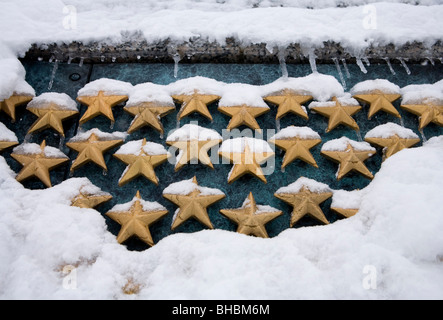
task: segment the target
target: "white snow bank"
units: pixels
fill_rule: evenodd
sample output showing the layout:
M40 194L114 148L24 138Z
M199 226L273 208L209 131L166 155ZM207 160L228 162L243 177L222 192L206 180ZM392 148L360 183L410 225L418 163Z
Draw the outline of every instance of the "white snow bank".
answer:
M208 128L202 127L196 124L190 123L191 124L186 124L179 128L172 131L165 140L169 142L174 141L187 141L196 140L200 141L213 140L223 140L222 136L216 131Z
M190 234L178 233L164 238L153 247L141 252L130 251L115 241L115 236L108 231L103 216L93 209L81 209L67 205L69 189L74 188L67 181L52 188L33 191L26 189L15 180L4 159L0 156L0 230L3 235L0 239L0 298L9 299L264 299L443 299L442 247L443 243L441 205L441 191L443 187L443 171L434 169L443 166L443 138L437 137L429 140L423 147L408 149L386 160L368 187L362 190L359 212L353 217L337 221L329 225L288 229L272 239L264 239L222 230L206 230ZM135 295L125 296L122 289L130 279L140 289ZM368 279L368 270L374 272L375 277ZM375 289L371 289L369 279L374 279Z
M98 79L88 83L82 88L78 92L78 96L96 96L101 91L103 91L105 95L122 95L122 96L130 94L133 88L132 84L122 81L113 79L103 78Z
M17 142L18 142L18 139L15 133L7 128L4 124L0 122L0 141Z
M292 125L282 129L277 133L270 138L268 140L287 139L291 138L310 139L321 139L320 135L312 129L311 128L306 126L302 127Z
M397 135L401 138L408 139L415 139L420 137L413 132L415 131L399 125L395 123L390 122L388 123L377 126L366 133L365 138L388 138Z
M321 151L345 151L347 148L349 143L355 150L360 151L376 151L376 149L371 146L368 142L362 141L358 141L352 140L344 136L343 137L336 139L334 139L330 140L323 144Z
M147 141L143 147L143 139L140 140L130 141L121 146L114 154L121 154L126 155L130 154L139 155L141 150L150 155L158 155L169 154L169 153L164 146L158 143Z
M22 143L22 144L18 146L13 149L13 153L22 155L29 154L40 154L43 150L43 154L47 157L52 158L68 158L62 151L54 147L49 146L45 146L42 151L42 149L40 145L35 143Z
M33 98L27 105L27 109L32 108L39 108L43 109L48 107L49 104L55 104L58 108L63 110L78 111L77 103L68 95L65 93L46 92L38 96Z
M72 137L69 141L70 142L75 142L84 141L88 140L91 135L94 134L101 140L124 140L127 138L128 134L127 132L115 132L109 133L103 132L97 128L93 128L85 132L81 132L79 131L76 136Z
M400 94L401 90L399 86L385 79L377 79L373 80L368 80L357 83L350 91L351 95L366 94L373 93L374 91L378 91L385 94Z
M200 193L200 195L225 195L221 190L215 188L211 188L198 185L198 184L194 183L193 178L173 183L172 183L167 187L163 190L163 194L170 194L187 195L191 193L195 190L198 190Z

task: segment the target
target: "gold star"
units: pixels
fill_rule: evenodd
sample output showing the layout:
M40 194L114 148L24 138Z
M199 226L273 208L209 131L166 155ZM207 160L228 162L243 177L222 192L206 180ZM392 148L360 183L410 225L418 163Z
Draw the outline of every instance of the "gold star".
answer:
M161 105L157 103L151 102L144 102L137 105L131 106L125 106L123 109L135 117L132 122L128 130L128 133L132 133L137 130L145 126L150 126L162 134L164 133L164 129L162 124L160 118L170 113L175 110L175 106Z
M172 98L179 103L182 104L181 108L178 114L178 118L179 120L195 112L197 112L201 114L212 121L212 117L208 109L207 105L208 105L220 99L221 97L216 95L202 94L199 93L198 90L194 90L194 94L173 95Z
M269 112L270 109L267 107L261 107L249 106L244 104L237 106L220 106L218 109L220 112L231 117L231 119L227 127L228 130L231 130L240 126L245 125L254 130L262 131L255 118L265 113Z
M294 137L290 137L278 139L272 139L268 141L276 145L280 148L286 151L281 168L285 168L289 164L295 160L299 159L317 168L319 168L314 158L309 150L320 143L321 143L321 139L303 138L295 136Z
M238 225L237 232L247 235L252 235L264 238L269 238L268 234L265 227L267 223L281 215L282 215L282 211L271 208L268 206L263 206L257 205L252 193L251 191L241 207L236 209L224 209L220 210L220 213L227 217Z
M358 209L348 209L335 207L331 207L330 209L338 214L342 217L344 218L348 218L355 215L360 210Z
M297 223L300 219L307 215L311 217L324 224L329 224L329 223L320 207L320 204L325 201L332 196L332 192L327 191L323 192L313 192L308 189L304 184L298 192L285 193L275 193L274 196L292 206L293 210L291 216L290 225L291 227Z
M396 117L401 118L401 115L393 105L392 103L400 98L402 96L399 94L386 94L382 92L374 91L376 92L365 94L359 94L352 96L362 102L370 104L368 115L368 119L371 119L378 111L383 111Z
M327 158L338 163L339 163L339 169L337 173L337 180L339 180L347 174L352 171L358 172L369 179L373 179L373 175L366 167L363 162L376 153L375 150L370 149L364 150L357 150L348 142L345 150L338 151L334 151L322 150L320 154Z
M92 161L103 169L107 171L107 167L103 155L104 152L123 143L123 140L104 140L106 139L101 140L95 133L91 133L88 139L83 141L79 141L69 142L65 145L79 153L76 159L73 163L71 167L71 172L82 166Z
M351 117L355 114L360 111L362 107L359 105L342 105L335 96L331 100L336 103L334 106L310 107L311 110L324 116L329 118L328 127L326 132L329 132L335 128L339 125L344 125L348 126L357 131L359 131L359 127L355 120Z
M412 147L414 145L420 142L420 138L400 138L398 134L395 134L391 136L386 138L369 137L365 137L365 141L371 144L374 144L378 146L383 148L383 160L387 159L394 154L406 148Z
M81 96L77 97L77 101L83 104L87 105L88 108L80 120L80 125L94 118L99 115L104 115L113 122L115 122L112 110L113 107L127 100L129 96L123 95L105 95L103 91L99 91L98 96Z
M21 95L13 94L12 96L7 99L0 101L0 111L3 111L8 114L11 118L14 123L16 120L16 107L25 104L29 102L33 99L33 96L27 95Z
M79 190L79 194L73 198L71 202L71 206L82 208L88 208L92 209L99 205L112 199L113 197L108 193L101 191L91 183L88 179L87 181L89 185L83 185ZM97 189L93 191L93 189Z
M62 121L78 114L79 112L76 110L69 110L58 105L51 102L44 105L45 106L33 107L28 106L27 109L28 110L38 117L27 133L31 133L49 128L52 128L64 137L64 131Z
M243 152L227 152L219 151L219 155L233 163L233 167L229 175L228 179L228 183L232 183L241 177L246 174L251 174L255 176L265 183L267 183L267 181L260 165L276 154L273 152L251 152L250 147L246 141Z
M153 247L154 243L150 231L149 226L160 219L165 216L168 212L164 207L157 205L156 208L145 210L139 191L137 193L133 200L130 209L126 211L113 211L111 210L105 214L122 226L117 236L117 241L121 244L134 235L147 244Z
M441 101L436 102L434 101L425 101L421 104L401 105L400 107L413 114L419 116L419 130L424 130L422 129L432 122L440 126L443 126L443 104L441 104Z
M20 163L23 167L16 177L16 180L20 182L32 177L36 177L44 183L46 187L52 187L49 171L69 161L69 158L66 156L49 156L45 154L46 144L45 140L40 144L40 153L31 153L27 154L23 153L16 153L18 146L11 155L14 159Z
M206 194L201 191L198 185L196 177L194 176L191 182L195 185L190 193L184 195L182 194L168 193L167 188L163 193L163 197L180 207L176 212L171 228L173 230L190 218L194 218L212 230L213 226L209 218L207 211L207 207L224 198L225 198L225 194L216 189L213 190L218 192Z
M146 152L144 148L147 144L146 137L142 141L140 150L139 150L138 154L124 154L117 151L114 155L116 158L128 165L128 166L119 181L119 186L122 186L127 183L139 176L143 176L157 185L158 185L158 179L155 173L154 168L159 165L165 162L169 155L165 149L165 153L161 154L152 153ZM157 144L150 142L151 145L162 146Z
M264 97L264 100L270 103L277 105L278 107L276 119L280 119L281 118L289 113L293 113L301 117L306 120L310 119L309 118L305 108L301 105L313 99L313 97L309 95L304 95L298 94L291 90L286 89L276 95L271 95Z

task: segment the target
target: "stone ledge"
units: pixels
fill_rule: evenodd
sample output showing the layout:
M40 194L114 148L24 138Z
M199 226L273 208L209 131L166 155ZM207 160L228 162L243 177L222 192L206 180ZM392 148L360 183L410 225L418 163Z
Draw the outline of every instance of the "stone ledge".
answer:
M284 58L286 63L290 64L307 63L309 59L309 53L315 53L316 63L332 63L334 58L344 59L348 62L355 63L357 57L339 43L331 42L324 42L323 47L311 49L304 48L299 44L294 43L281 50L277 47L270 52L265 43L244 45L232 38L227 38L225 44L221 45L216 42L209 42L201 39L191 40L181 43L175 43L170 40L166 40L153 43L149 43L144 40L132 40L116 45L112 45L96 42L87 45L80 42L74 42L67 44L32 45L24 57L25 60L57 60L61 62L106 63L114 62L123 63L139 62L160 63L173 63L176 59L183 63L279 63L280 58ZM383 62L388 58L394 63L400 63L399 57L410 63L416 63L428 59L441 61L443 56L443 44L440 40L430 47L426 47L422 42L408 43L400 47L393 45L371 46L361 53L360 58L366 58L372 62Z

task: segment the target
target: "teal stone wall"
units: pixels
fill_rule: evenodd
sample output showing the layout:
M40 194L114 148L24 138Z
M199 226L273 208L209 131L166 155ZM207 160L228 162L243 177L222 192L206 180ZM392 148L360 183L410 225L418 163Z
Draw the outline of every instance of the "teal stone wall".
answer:
M310 113L308 121L290 114L280 120L281 129L291 125L310 127L321 135L322 143L310 150L318 164L318 169L298 160L287 166L284 172L280 170L284 153L276 148L275 170L267 179L267 185L249 174L230 184L227 183L227 176L233 165L214 164L214 170L202 164L188 164L178 172L174 172L174 165L166 162L154 169L160 181L158 186L141 177L119 188L118 181L126 165L112 156L118 148L111 150L104 155L109 170L106 174L92 162L74 171L73 177L86 177L103 190L112 194L114 199L96 208L105 218L110 232L117 236L120 226L104 214L115 205L130 201L139 189L144 200L159 202L169 210L169 214L150 227L155 244L172 233L195 232L206 228L195 220L187 221L171 232L172 217L177 207L162 197L162 192L169 184L196 176L200 185L220 189L226 194L226 198L207 208L214 228L235 231L237 226L219 213L219 209L240 207L251 190L258 204L266 204L281 210L285 213L266 225L270 238L289 228L291 207L273 196L276 190L293 182L302 176L327 184L333 189L355 190L365 188L371 181L358 174L350 174L338 182L335 177L338 166L320 155L321 146L327 141L345 136L358 141L357 133L350 128L341 126L328 133L324 132L329 121L321 115ZM137 84L147 82L165 85L180 79L196 76L202 76L229 83L236 82L258 85L268 84L282 76L279 64L260 65L236 64L179 64L177 78L174 77L174 64L85 64L81 66L76 64L22 61L27 72L26 80L36 91L37 96L44 92L63 92L76 99L78 90L91 81L101 78L110 78ZM357 65L348 65L350 77L342 69L347 91L358 82L377 78L386 79L401 87L411 84L433 83L442 79L443 65L439 63L409 65L410 76L400 64L393 65L394 75L386 64L373 64L367 67L367 74L363 73ZM17 134L20 144L25 140L36 143L46 139L48 145L59 148L74 161L78 154L66 147L65 142L77 133L79 117L86 111L86 106L80 106L80 116L64 122L66 141L51 129L25 136L36 117L24 107L17 108L17 121L13 124L5 113L0 113L0 121ZM113 128L107 118L100 116L85 123L81 129L98 128L105 132L126 131L133 117L124 111L121 105L112 109L116 120ZM162 118L165 131L164 137L150 127L145 127L128 136L126 141L144 139L165 145L167 134L177 126L176 114L181 106L177 105L177 111ZM213 117L213 122L196 113L181 120L180 126L197 120L200 126L211 128L222 134L230 119L217 111L217 102L208 107ZM367 106L354 116L361 129L361 137L374 127L389 122L400 123L399 119L384 113L378 113L371 120L367 119ZM277 109L271 106L271 111L256 119L264 132L263 139L267 139L266 129L276 129L275 115ZM404 126L413 130L420 136L417 117L400 109L398 100L395 105L403 117ZM53 186L70 177L70 163L50 172ZM287 64L289 77L301 77L311 73L310 64L296 65ZM365 162L369 170L375 174L381 166L382 153L379 148L377 154ZM335 76L340 82L340 77L335 64L318 64L318 72ZM426 138L443 134L443 128L431 123L423 130ZM150 247L135 238L123 244L130 250L144 250ZM331 198L320 206L331 223L341 218L329 210ZM9 150L2 154L14 172L19 172L21 166L11 158ZM24 181L24 186L31 189L41 189L45 186L38 180ZM318 225L315 220L305 217L292 228Z

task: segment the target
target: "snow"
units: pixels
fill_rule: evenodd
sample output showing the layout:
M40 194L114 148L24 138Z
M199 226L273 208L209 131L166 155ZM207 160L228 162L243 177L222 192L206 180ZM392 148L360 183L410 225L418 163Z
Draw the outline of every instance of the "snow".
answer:
M35 96L35 91L25 80L26 72L23 66L20 61L13 57L7 56L7 58L3 58L0 51L0 70L2 71L0 74L0 101L7 99L15 93L17 94L24 95ZM0 43L1 46L1 40Z
M185 79L181 79L176 81L172 83L167 86L165 86L170 95L190 95L194 94L194 91L197 90L197 93L201 94L216 95L222 95L224 89L225 83L210 78L199 76L191 77Z
M223 140L222 136L216 131L212 129L206 128L193 123L183 125L183 126L178 129L172 131L168 136L166 140L167 142L174 141L187 141L196 140L200 141L213 140Z
M332 199L331 208L353 209L357 209L360 208L362 196L362 190L354 190L350 191L342 190L334 190Z
M275 208L268 205L261 205L256 203L256 210L254 213L255 215L264 214L262 213L277 212L281 210ZM240 209L248 208L251 207L251 200L250 202L249 198L246 198L243 203Z
M397 134L400 138L407 139L416 139L420 137L416 134L415 134L413 130L399 125L395 123L390 122L388 123L377 126L366 133L365 138L389 138Z
M13 149L13 153L18 154L24 155L25 154L41 154L42 150L40 145L35 143L23 143ZM43 150L43 153L46 157L51 158L68 158L62 151L56 148L49 146L45 146Z
M152 202L137 198L135 195L134 198L130 201L126 203L122 204L118 204L114 206L114 207L110 209L110 212L122 212L129 211L130 209L136 201L139 201L144 211L160 211L167 210L166 208L157 202L156 201Z
M223 141L219 149L219 153L243 153L245 150L246 144L252 153L268 153L266 152L272 153L273 151L272 147L264 140L255 138L245 137L238 138L234 138Z
M71 207L67 204L72 196L72 189L78 190L79 184L70 180L45 190L28 190L17 182L4 159L0 156L0 200L2 204L0 218L1 239L0 296L6 299L257 299L439 299L443 298L442 247L443 239L440 201L443 177L443 172L433 169L443 166L443 136L430 139L423 147L406 150L386 160L368 187L352 195L360 210L355 216L323 226L291 228L268 240L223 230L205 230L193 233L176 233L161 240L153 247L141 252L130 251L116 242L115 236L108 231L104 217L96 210ZM140 286L140 292L128 297L121 291L129 279ZM374 290L365 286L368 267L376 273ZM343 204L338 193L334 194L339 204ZM74 288L66 286L70 278Z
M121 146L115 153L116 154L120 154L129 155L127 154L139 155L142 150L146 153L150 155L158 155L169 154L169 152L165 149L163 145L156 143L148 141L147 141L145 145L143 147L143 139L141 140L130 141Z
M360 151L376 151L376 149L371 146L368 142L362 141L358 141L352 140L344 136L343 137L336 139L334 139L330 140L323 144L321 151L345 151L347 148L349 143L355 150Z
M245 105L249 107L258 107L270 109L269 107L263 99L262 94L258 86L251 85L247 84L237 83L226 84L222 97L219 102L219 107L231 107Z
M18 142L18 139L15 133L7 128L4 124L0 122L0 141L17 142Z
M376 79L374 80L368 80L360 82L353 87L350 91L351 95L366 94L370 94L376 92L380 92L386 94L400 94L401 90L399 86L385 79Z
M129 95L133 88L132 84L123 81L105 78L101 78L96 80L95 80L88 83L82 88L78 91L78 96L96 96L101 91L103 91L105 95Z
M410 85L406 86L401 89L402 97L401 105L424 104L428 103L439 104L443 104L443 81L441 80L433 84Z
M351 94L347 92L342 95L343 96L336 97L338 102L343 106L358 106L359 104L357 100L351 97ZM321 107L333 107L337 104L336 103L335 101L312 101L308 106L309 109Z
M69 142L75 142L84 141L88 140L91 135L94 134L101 140L124 140L128 137L128 133L124 132L115 132L109 133L103 132L97 128L93 128L85 132L80 132L75 136L70 139Z
M173 183L172 183L163 190L163 194L168 194L187 195L191 193L195 190L198 190L202 196L211 195L224 195L224 193L219 189L200 186L198 184L194 183L193 178Z
M299 127L292 125L282 129L268 140L287 139L293 138L308 139L321 139L320 135L309 127L305 126L303 127Z
M274 193L279 194L292 193L296 193L300 192L303 187L307 188L308 190L312 192L319 193L332 192L332 191L328 185L309 178L303 177L301 177L292 183L287 186L281 187Z
M27 109L32 108L39 108L43 109L47 108L49 104L56 104L59 109L63 110L78 111L77 103L68 95L65 93L46 92L38 96L33 98L27 105Z
M142 83L134 86L131 91L126 106L127 107L137 106L138 105L145 102L150 102L158 105L175 107L174 103L172 98L164 86L151 83Z

